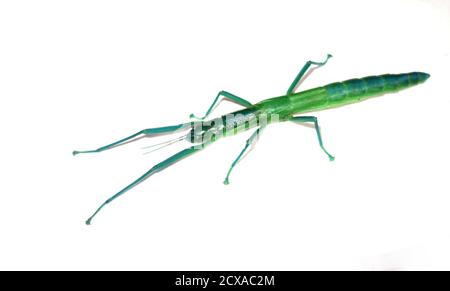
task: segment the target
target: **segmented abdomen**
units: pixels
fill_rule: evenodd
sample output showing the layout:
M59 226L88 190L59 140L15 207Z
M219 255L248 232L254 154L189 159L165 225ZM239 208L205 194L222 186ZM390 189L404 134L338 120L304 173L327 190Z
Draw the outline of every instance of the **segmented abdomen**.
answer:
M430 76L428 74L420 72L411 72L413 73L397 74L388 74L376 76L372 76L359 79L353 79L342 82L333 83L323 87L326 89L330 103L336 102L337 103L343 103L355 101L386 93L394 92L422 83Z

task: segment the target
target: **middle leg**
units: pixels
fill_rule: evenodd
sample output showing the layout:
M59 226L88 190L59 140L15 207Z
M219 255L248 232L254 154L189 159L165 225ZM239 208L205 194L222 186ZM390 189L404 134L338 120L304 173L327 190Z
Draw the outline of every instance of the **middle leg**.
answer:
M255 142L259 136L260 132L264 129L264 126L262 126L258 128L246 142L246 144L238 156L233 162L230 168L229 169L225 179L223 183L226 185L230 184L229 183L229 177L233 169L239 161L249 146Z
M210 106L206 113L203 117L198 117L193 114L190 115L190 118L194 118L200 120L202 120L206 118L213 110L220 97L222 96L240 105L245 107L249 107L253 105L248 101L244 99L226 91L220 91L215 98L213 102Z

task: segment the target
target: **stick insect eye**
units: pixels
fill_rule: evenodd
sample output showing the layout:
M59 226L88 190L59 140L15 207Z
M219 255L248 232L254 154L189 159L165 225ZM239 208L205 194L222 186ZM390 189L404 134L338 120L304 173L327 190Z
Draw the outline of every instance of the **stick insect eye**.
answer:
M205 131L200 127L202 126L197 126L199 127L194 127L194 128L190 130L186 137L186 140L191 143L200 143L203 141L203 137L205 133Z

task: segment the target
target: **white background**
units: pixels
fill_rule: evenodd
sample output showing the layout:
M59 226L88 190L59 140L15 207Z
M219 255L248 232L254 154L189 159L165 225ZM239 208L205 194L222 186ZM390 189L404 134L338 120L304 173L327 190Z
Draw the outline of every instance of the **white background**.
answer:
M450 269L450 189L449 185L450 65L450 1L228 1L2 1L0 5L0 84L1 112L0 269L274 270L331 269ZM424 85L361 103L317 113L326 147L337 159L330 163L318 146L314 131L310 128L289 123L273 125L266 129L256 146L234 170L229 187L222 184L226 171L243 146L251 132L228 138L152 177L104 209L89 228L83 223L99 204L163 159L188 145L182 144L144 156L142 147L164 139L146 139L96 155L71 156L72 150L96 148L145 128L185 122L191 112L203 114L219 90L227 90L254 102L284 94L293 78L308 59L322 61L328 52L334 55L326 66L314 71L299 89L305 89L351 78L378 74L423 71L432 75ZM222 102L215 115L238 109L236 104Z

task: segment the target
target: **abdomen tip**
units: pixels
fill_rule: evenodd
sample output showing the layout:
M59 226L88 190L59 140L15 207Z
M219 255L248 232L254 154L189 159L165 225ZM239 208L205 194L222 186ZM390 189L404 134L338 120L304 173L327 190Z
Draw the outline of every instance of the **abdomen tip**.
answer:
M430 74L422 72L418 72L419 76L419 79L422 81L426 81L430 76Z

